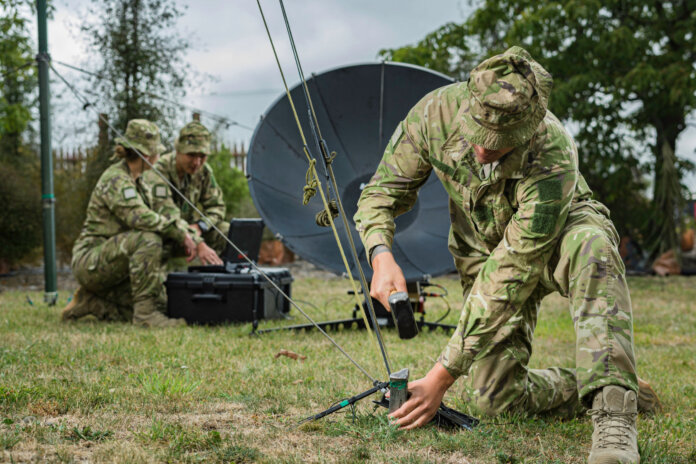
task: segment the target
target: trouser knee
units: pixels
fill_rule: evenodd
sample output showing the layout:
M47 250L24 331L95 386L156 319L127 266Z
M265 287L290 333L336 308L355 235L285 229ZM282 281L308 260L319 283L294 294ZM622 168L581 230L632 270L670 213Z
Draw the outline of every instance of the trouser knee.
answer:
M526 376L524 367L519 360L514 358L512 352L507 355L493 356L475 363L470 370L470 385L468 391L470 403L483 414L491 416L499 415L504 412L523 412L525 400L525 382Z
M472 400L472 404L482 415L491 416L496 416L506 412L511 413L522 413L526 412L524 405L524 390L516 388L510 388L497 393L501 396L479 395L475 395Z
M611 279L623 274L624 268L616 244L605 231L599 228L583 228L564 240L561 251L563 265L556 269L556 280L561 283L570 298L579 283L582 288L582 282L588 279L599 280Z
M124 243L125 248L131 257L136 254L151 256L157 256L161 257L163 248L163 241L161 236L157 233L145 231L131 231L127 233L129 238Z

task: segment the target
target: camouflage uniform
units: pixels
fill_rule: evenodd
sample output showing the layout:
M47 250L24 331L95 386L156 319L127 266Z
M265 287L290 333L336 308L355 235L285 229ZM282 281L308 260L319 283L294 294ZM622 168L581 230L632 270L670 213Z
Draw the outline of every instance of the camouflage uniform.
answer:
M75 294L80 304L63 313L63 319L78 319L89 314L101 320L127 320L146 325L162 325L155 323L165 321L159 313L166 311L166 294L164 290L163 241L169 239L176 243L183 243L188 230L180 227L175 216L158 214L151 207L154 201L151 188L141 175L135 181L132 177L126 160L121 160L106 169L97 183L90 199L82 231L73 247L72 270L82 288ZM156 125L146 120L131 120L128 125L125 139L116 139L117 144L138 149L143 155L150 156L159 151L159 132Z
M458 327L438 360L454 378L469 375L469 397L483 413L496 414L506 410L531 413L550 412L571 415L578 413L592 401L592 392L610 384L637 390L630 299L624 275L624 267L617 250L618 237L606 207L591 198L592 193L578 169L578 154L573 140L559 120L546 107L552 83L551 76L522 49L516 46L504 54L491 58L472 71L470 81L449 85L429 93L412 109L394 133L374 176L362 193L354 220L367 251L378 245L392 246L395 217L409 210L432 170L448 191L451 225L448 242L464 289L465 301ZM541 299L554 290L569 298L576 335L575 368L527 369ZM516 147L494 163L479 164L473 154L472 143L492 150ZM489 112L481 101L496 109Z
M176 151L163 155L155 165L156 169L166 177L172 184L206 216L208 225L213 224L227 236L229 228L229 222L225 220L225 206L222 191L217 184L212 170L209 165L205 164L193 175L186 173L180 178L177 172L176 165L177 152L182 154L193 153L202 153L210 156L210 132L200 123L195 121L188 124L181 129L179 137L176 143ZM181 196L174 192L170 192L173 202L180 211L180 216L187 224L195 224L202 219ZM219 255L223 252L226 242L222 236L211 227L208 232L203 233L202 238ZM170 189L155 172L148 172L146 176L157 192L162 188Z

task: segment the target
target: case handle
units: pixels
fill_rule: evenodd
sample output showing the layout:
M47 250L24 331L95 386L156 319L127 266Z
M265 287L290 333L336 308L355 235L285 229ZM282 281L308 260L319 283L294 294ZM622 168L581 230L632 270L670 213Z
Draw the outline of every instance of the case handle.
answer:
M198 293L200 294L193 294L192 296L192 300L195 301L222 301L224 297L220 294Z

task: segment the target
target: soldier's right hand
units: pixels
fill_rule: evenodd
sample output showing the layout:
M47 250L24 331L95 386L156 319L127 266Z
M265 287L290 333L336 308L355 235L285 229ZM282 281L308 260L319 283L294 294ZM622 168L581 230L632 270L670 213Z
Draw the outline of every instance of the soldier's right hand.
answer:
M390 307L388 301L389 295L396 291L400 291L407 292L406 282L403 272L396 262L391 252L384 252L374 256L372 261L373 273L370 290L370 295L377 300L389 311Z
M191 261L196 257L196 245L195 243L189 234L186 234L183 244L186 256L187 263Z
M197 253L203 265L222 265L224 264L215 251L206 244L205 242L201 241L197 248Z

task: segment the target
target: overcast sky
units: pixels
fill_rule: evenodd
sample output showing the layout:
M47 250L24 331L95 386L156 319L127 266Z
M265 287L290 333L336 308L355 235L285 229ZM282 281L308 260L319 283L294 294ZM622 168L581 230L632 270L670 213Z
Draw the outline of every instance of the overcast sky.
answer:
M212 76L215 80L206 80L203 88L190 91L185 103L232 119L253 128L267 108L283 91L282 83L257 5L256 0L199 0L195 2L176 1L188 7L179 22L181 35L190 39L194 46L187 57L188 62L199 72ZM350 64L375 61L379 50L416 42L435 29L449 21L462 21L468 8L466 0L436 0L428 2L407 0L286 0L285 5L304 71L308 74ZM49 44L52 59L80 65L90 64L79 34L79 24L90 2L83 0L56 0L54 18L49 27ZM263 0L262 4L286 77L294 85L298 80L278 2L274 0ZM232 127L221 136L228 141L250 141L251 131L237 127ZM63 72L75 79L81 79L80 74L58 67Z
M193 46L186 59L198 71L214 78L205 81L203 88L193 89L186 99L185 104L218 114L249 127L255 127L260 117L282 92L282 83L255 0L199 0L194 2L176 1L183 7L188 6L179 22L181 35L189 38ZM346 65L375 61L379 50L415 43L427 34L449 21L461 22L471 11L467 0L285 0L285 4L304 71L307 75ZM90 4L89 0L54 0L55 16L49 23L49 47L53 59L82 66L90 64L90 56L86 51L79 33L79 26ZM292 86L298 81L278 2L274 0L261 0L284 71ZM678 142L678 155L696 162L696 127L683 132ZM69 144L72 122L82 127L86 118L67 118L56 114L56 143ZM252 134L250 130L233 126L220 135L227 142L242 142L247 146ZM57 66L65 75L74 80L83 78L80 74ZM689 179L692 190L696 190L696 176ZM64 94L61 100L67 105L71 96ZM54 92L65 92L56 82ZM84 132L84 126L76 133Z

